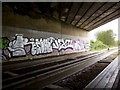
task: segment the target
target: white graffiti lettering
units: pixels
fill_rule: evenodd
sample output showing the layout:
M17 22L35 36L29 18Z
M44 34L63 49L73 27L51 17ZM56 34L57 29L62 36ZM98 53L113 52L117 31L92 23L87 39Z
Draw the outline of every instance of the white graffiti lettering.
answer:
M31 38L32 39L25 38L24 39L22 34L16 34L15 39L10 42L9 45L8 50L11 52L11 56L23 56L27 55L28 52L30 52L30 54L34 56L35 55L46 54L51 53L55 50L57 50L58 54L60 51L64 51L68 49L71 50L75 51L79 51L84 49L88 49L89 45L88 44L84 44L86 43L82 40L78 40L64 39L56 39L52 37L50 37L45 39L41 38L39 39L35 38L37 39Z
M72 40L67 39L65 40L61 39L57 39L53 42L52 46L54 50L55 49L59 51L69 49L67 48L73 49Z
M12 56L22 56L26 55L26 53L24 49L23 36L22 34L18 34L20 35L16 35L15 40L13 40L13 41L9 43L9 48L8 46L9 51L13 52L12 53Z

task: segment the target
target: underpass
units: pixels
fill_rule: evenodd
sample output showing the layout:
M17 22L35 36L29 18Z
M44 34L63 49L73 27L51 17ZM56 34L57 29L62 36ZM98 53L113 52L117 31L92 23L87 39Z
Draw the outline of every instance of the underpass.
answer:
M119 18L120 14L119 15L120 3L118 2L25 2L27 3L19 2L2 2L2 39L3 43L2 52L3 72L2 70L3 76L3 89L10 88L31 88L42 89L48 85L67 77L101 60L112 54L113 52L117 52L118 50L108 52L107 50L95 51L88 52L90 49L90 42L88 32L100 26L117 18Z

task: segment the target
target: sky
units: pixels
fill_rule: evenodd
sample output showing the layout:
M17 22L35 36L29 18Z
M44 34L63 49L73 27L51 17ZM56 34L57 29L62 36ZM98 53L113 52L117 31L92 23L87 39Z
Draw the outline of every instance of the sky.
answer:
M92 30L92 31L89 32L90 38L90 40L92 40L96 41L96 37L97 33L102 31L106 31L110 29L112 29L114 34L116 34L115 40L118 40L118 19L116 19L112 21L97 28Z

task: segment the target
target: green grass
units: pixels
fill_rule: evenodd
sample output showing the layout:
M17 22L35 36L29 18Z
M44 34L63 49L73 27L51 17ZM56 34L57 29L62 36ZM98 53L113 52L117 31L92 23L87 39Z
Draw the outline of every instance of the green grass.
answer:
M120 50L118 53L118 57L120 54Z
M90 51L100 50L104 49L113 48L116 46L108 46L110 47L106 47L102 48L98 47L95 49L96 48L91 48Z
M91 48L90 51L100 50L109 48L107 47L103 48L98 48L94 49L96 48Z

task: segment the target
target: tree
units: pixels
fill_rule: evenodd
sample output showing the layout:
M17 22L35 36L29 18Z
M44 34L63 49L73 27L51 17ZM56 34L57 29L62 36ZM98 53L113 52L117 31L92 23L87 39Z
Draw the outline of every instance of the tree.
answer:
M98 50L108 48L108 46L104 44L102 43L104 42L99 41L95 41L91 40L90 43L91 50Z
M96 43L92 40L90 40L90 48L94 48L94 43Z
M120 40L118 40L117 45L120 46Z
M98 33L97 35L97 39L98 41L102 41L104 45L105 44L109 46L115 45L115 36L114 38L115 35L112 30L107 30L109 31L103 31Z

